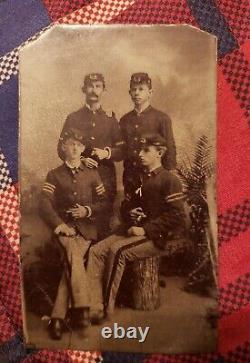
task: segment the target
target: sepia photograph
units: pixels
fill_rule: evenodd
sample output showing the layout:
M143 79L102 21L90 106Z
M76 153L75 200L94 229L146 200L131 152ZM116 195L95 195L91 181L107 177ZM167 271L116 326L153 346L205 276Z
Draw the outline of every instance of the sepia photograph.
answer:
M217 351L218 290L217 271L218 264L216 215L216 91L217 41L215 36L188 25L54 25L34 41L23 47L20 52L19 103L19 176L20 182L22 287L23 325L26 346L33 348L43 348L176 354L181 353L205 353Z

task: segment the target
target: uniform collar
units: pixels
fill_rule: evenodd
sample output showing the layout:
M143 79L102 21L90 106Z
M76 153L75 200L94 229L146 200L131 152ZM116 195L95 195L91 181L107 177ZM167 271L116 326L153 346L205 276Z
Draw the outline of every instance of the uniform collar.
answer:
M141 111L140 112L134 108L134 113L137 113L135 114L139 116L146 113L151 110L152 106L150 105L149 105Z
M102 106L100 104L100 106L97 110L93 111L90 106L90 105L86 103L85 106L85 108L89 110L91 113L96 114L94 113L99 113L103 112Z
M64 164L66 168L71 170L72 171L76 171L80 169L83 170L84 166L82 162L80 160L80 163L76 166L69 165L71 164L69 163L66 161L65 160Z
M162 170L163 170L165 169L161 166L159 167L158 167L155 169L151 171L145 170L144 172L147 176L151 177L150 176L159 174Z

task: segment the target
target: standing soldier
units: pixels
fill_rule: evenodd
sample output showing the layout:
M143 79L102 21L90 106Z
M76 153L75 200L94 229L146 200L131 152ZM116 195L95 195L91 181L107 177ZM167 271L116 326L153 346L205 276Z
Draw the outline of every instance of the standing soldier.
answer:
M105 189L97 170L87 168L81 161L81 153L84 151L86 144L84 137L78 130L69 129L62 134L60 148L60 156L64 162L62 165L50 171L43 186L40 204L41 215L45 221L52 229L55 241L58 245L64 256L65 267L59 285L56 299L54 304L49 327L50 334L53 339L61 339L65 317L67 313L71 313L72 322L72 327L86 327L89 322L90 295L87 278L83 262L89 249L91 242L97 240L97 230L95 220L98 215L105 213L106 205Z
M176 169L176 149L173 134L171 120L168 115L154 108L150 105L150 101L152 94L152 82L147 73L136 73L131 76L129 93L135 106L133 110L126 114L121 118L120 123L123 139L126 144L126 152L125 154L123 180L125 194L130 193L131 187L133 191L133 184L137 182L140 166L138 156L140 149L139 141L141 135L146 133L159 134L166 140L167 152L163 159L163 167L169 170Z
M86 137L89 144L89 149L84 152L82 162L89 168L97 168L103 182L109 202L105 215L102 216L99 222L99 237L102 238L109 234L110 219L113 213L113 204L116 194L116 175L114 161L118 161L122 160L123 148L123 143L118 122L113 112L109 113L104 111L101 106L101 98L105 88L105 81L103 75L98 73L93 73L85 76L84 83L82 90L86 97L86 102L84 106L77 111L70 114L67 118L63 127L62 133L69 128L76 128L82 131ZM60 140L57 148L60 153Z

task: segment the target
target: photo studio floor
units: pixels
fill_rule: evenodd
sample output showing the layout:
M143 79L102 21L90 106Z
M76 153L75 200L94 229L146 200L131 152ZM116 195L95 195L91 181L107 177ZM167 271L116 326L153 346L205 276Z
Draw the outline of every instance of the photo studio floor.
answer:
M54 341L50 339L47 329L47 322L43 320L35 314L28 312L27 317L27 326L29 333L30 340L36 343L36 348L48 348L78 350L117 351L164 353L186 353L211 352L216 350L216 338L217 330L211 326L206 317L207 313L210 309L215 307L215 298L203 297L196 294L185 292L182 288L184 284L184 278L176 277L164 277L166 287L161 287L161 305L156 311L140 311L127 308L116 308L113 317L98 326L91 326L84 331L69 331L64 333L61 341ZM138 339L115 339L112 337L108 339L104 339L101 334L102 327L109 327L114 330L114 323L125 328L134 327L150 328L144 343L140 343Z

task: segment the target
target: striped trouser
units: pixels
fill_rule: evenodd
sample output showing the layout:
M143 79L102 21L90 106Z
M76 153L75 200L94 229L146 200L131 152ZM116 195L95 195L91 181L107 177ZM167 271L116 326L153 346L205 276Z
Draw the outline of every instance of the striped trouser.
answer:
M60 281L51 317L64 319L69 307L79 308L84 307L89 307L90 305L89 285L87 279L87 274L84 265L84 258L86 255L91 242L86 240L82 237L78 236L74 237L61 237L58 238L59 244L64 254L64 262L65 267Z
M87 271L89 283L91 287L91 309L96 310L103 310L105 304L108 313L113 313L116 297L123 273L127 262L131 262L136 260L161 255L165 252L155 246L153 242L149 240L145 236L139 237L134 236L130 237L126 237L114 234L90 248Z

